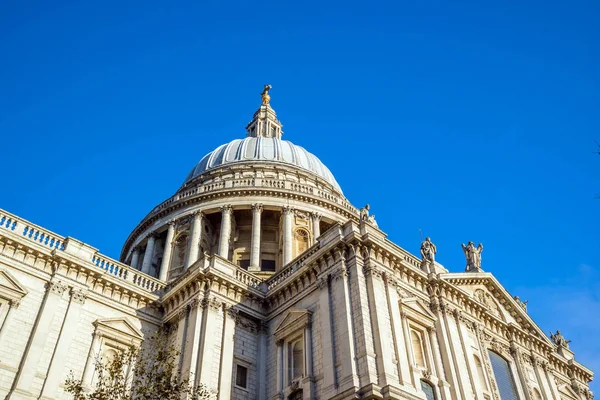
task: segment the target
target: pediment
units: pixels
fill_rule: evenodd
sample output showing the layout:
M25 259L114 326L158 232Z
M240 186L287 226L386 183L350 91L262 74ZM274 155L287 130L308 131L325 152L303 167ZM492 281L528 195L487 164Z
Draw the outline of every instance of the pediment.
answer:
M144 337L143 333L127 318L111 318L107 319L99 319L94 322L97 332L98 332L120 341L133 342L139 342L143 341Z
M10 301L15 301L17 302L28 293L27 289L13 276L7 271L3 269L0 269L0 297Z
M550 340L531 318L527 313L526 309L514 299L502 285L489 273L454 273L442 275L442 278L446 281L461 289L464 292L470 295L472 299L485 308L489 313L507 324L513 324L519 326L528 331L532 331L536 332L538 337L551 344Z
M579 397L575 392L569 385L565 384L563 384L558 387L561 397L561 399L570 400L575 400L579 399Z
M415 296L410 298L404 298L400 300L400 305L401 311L406 312L409 314L413 314L416 318L420 320L424 318L432 322L436 320L436 316L418 299Z
M275 329L274 334L278 340L288 336L293 333L301 330L311 322L311 318L312 312L306 309L291 309L285 316Z

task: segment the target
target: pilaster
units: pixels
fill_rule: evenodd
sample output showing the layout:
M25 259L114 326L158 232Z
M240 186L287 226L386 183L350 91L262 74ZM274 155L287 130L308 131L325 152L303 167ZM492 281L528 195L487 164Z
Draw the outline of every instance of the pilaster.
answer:
M333 251L333 269L331 284L333 302L334 328L337 348L342 356L336 361L336 368L339 364L338 372L339 382L339 390L342 392L351 388L359 388L359 382L356 363L356 354L353 325L353 311L350 305L349 283L344 251L338 248Z
M79 321L81 309L87 297L87 291L79 288L72 288L70 292L70 300L54 351L43 387L40 399L55 399L56 393L64 378L62 374L66 360L69 354L69 348L77 332L74 328Z
M221 356L220 360L218 400L229 400L231 397L231 393L233 370L234 337L235 331L235 327L238 316L238 312L235 308L224 305L223 325L221 343Z
M38 316L33 329L27 346L22 358L22 361L15 379L14 389L8 394L7 399L13 400L30 398L36 394L29 392L39 366L42 355L48 339L48 334L55 314L58 310L59 304L64 293L68 290L68 286L59 280L55 279L47 283L46 295L38 313Z

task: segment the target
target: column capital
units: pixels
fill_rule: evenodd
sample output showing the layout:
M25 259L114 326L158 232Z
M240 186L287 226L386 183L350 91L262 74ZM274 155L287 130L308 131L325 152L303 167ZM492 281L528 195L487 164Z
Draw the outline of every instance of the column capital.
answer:
M292 207L287 205L282 207L282 213L285 215L293 213L296 210Z
M175 219L174 219L167 221L167 224L169 228L173 228L175 227L176 223Z
M232 206L228 204L228 205L221 206L220 209L223 214L230 214L234 211L233 210Z
M157 237L157 233L154 231L146 235L146 237L148 240L153 239L153 240Z
M198 210L194 212L190 215L194 218L196 218L200 219L204 218L204 213L202 211Z
M263 209L263 204L261 203L255 203L251 205L252 211L255 212L262 213Z
M320 220L322 216L322 213L316 212L311 212L310 215L313 220Z
M51 281L47 283L47 290L48 290L52 293L56 294L60 296L68 289L67 285L60 281L56 280L57 281Z
M88 294L87 290L85 290L77 288L72 288L70 292L71 297L73 301L79 304L84 304Z

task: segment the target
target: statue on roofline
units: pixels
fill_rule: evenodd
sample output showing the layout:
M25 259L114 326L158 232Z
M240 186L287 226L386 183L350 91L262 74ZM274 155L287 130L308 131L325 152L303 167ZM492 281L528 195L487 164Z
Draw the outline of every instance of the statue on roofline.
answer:
M556 330L558 331L554 335L551 331L550 333L550 338L554 344L555 344L560 347L565 347L563 348L569 349L569 343L571 342L570 340L566 340L562 334L561 335L560 330Z
M361 208L359 212L359 221L368 223L374 226L374 227L378 227L378 225L376 221L375 220L375 215L369 215L370 205L366 203L365 207Z
M469 241L467 245L461 244L463 251L464 251L467 263L465 271L468 272L481 272L481 254L483 250L483 245L480 243L477 248L472 241Z
M435 255L437 251L435 244L432 243L430 238L426 236L426 239L422 242L421 246L420 251L422 258L423 261L427 261L431 263L434 263L435 259Z
M517 303L523 310L527 312L527 306L528 300L524 301L523 302L517 294L515 297L514 295L514 299Z

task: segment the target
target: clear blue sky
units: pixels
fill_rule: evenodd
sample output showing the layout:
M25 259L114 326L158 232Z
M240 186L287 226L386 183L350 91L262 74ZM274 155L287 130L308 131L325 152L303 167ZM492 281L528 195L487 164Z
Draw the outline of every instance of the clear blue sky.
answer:
M262 84L272 83L272 104L284 125L285 137L318 155L334 174L348 197L357 207L369 202L382 229L398 244L418 255L420 229L438 245L438 260L454 272L465 267L460 242L484 242L483 268L493 273L510 292L529 300L529 312L545 332L559 328L571 342L579 361L600 372L600 199L600 156L594 155L595 139L600 140L600 38L600 3L591 1L461 2L188 2L4 2L0 14L0 129L2 141L0 207L56 232L78 238L117 258L127 234L151 208L173 194L199 158L220 144L245 135L244 127L259 104Z

